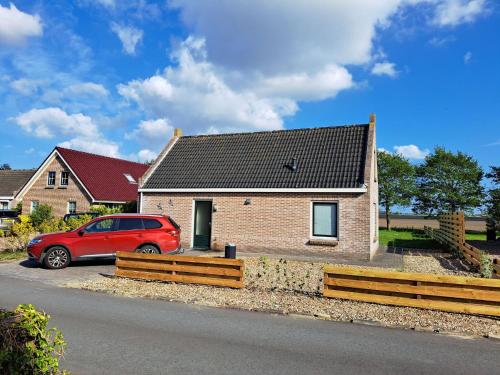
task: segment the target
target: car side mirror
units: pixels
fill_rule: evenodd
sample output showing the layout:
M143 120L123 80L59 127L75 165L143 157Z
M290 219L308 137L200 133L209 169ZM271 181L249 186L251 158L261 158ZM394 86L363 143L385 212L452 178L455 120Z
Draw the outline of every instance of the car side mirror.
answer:
M83 236L85 232L84 230L80 230L79 232L78 230L78 235L81 236Z

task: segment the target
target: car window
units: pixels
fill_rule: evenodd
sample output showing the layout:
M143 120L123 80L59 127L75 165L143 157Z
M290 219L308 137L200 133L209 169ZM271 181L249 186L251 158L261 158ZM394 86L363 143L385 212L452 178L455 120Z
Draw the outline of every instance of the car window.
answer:
M157 229L162 227L162 225L158 220L154 219L143 219L143 221L145 229Z
M113 226L113 219L104 219L93 223L90 225L86 227L85 231L90 233L105 232L111 231Z
M118 230L120 231L129 230L133 230L144 229L143 225L142 220L141 218L121 218L119 219Z

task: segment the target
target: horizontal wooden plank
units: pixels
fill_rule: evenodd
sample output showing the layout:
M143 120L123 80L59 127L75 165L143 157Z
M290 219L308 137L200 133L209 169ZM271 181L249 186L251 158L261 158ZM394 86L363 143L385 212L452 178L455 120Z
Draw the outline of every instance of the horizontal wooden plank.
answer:
M414 285L391 283L389 282L357 280L337 278L325 278L324 285L370 290L403 293L417 295L436 296L452 298L468 299L482 301L500 302L500 290L494 291L466 288L459 286L455 287L443 286Z
M146 272L118 269L114 272L116 276L148 280L155 280L197 284L201 284L225 287L238 288L243 288L243 281L208 277L180 275L175 275L162 273Z
M462 285L496 287L500 288L500 280L496 280L476 278L457 276L438 275L430 274L386 271L357 268L340 267L332 265L326 265L324 268L325 273L334 274L360 276L364 276L376 278L380 278L404 280L421 281Z
M466 304L457 302L441 301L418 299L414 299L402 297L389 296L351 292L325 289L324 292L325 297L346 299L367 302L392 305L404 306L429 309L445 311L451 312L483 315L492 316L500 316L500 306L496 306L475 304Z
M213 275L231 276L242 277L243 273L242 269L217 267L205 267L201 264L191 263L185 264L171 264L156 262L133 261L121 258L116 260L116 266L119 268L135 268L141 270L173 271L178 272L185 272L202 274ZM182 262L182 260L178 260L178 262ZM236 265L231 267L237 267Z
M183 262L204 263L209 263L231 265L242 265L244 260L238 259L214 258L204 257L198 257L179 255L153 254L132 253L126 252L117 252L116 255L117 258L128 259L139 259L162 260L182 260Z

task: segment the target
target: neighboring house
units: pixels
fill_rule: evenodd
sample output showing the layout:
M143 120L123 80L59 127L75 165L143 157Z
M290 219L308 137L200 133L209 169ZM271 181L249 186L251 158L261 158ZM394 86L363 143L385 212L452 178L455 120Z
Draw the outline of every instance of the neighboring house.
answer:
M181 136L181 129L176 129L173 137L141 180L139 190L139 210L146 213L164 213L172 216L181 226L183 247L222 249L227 241L236 244L239 251L291 254L328 254L367 259L372 257L378 247L378 194L375 134L375 116L371 115L369 124L249 133L191 136Z
M16 209L15 208L17 202L14 199L15 196L19 191L33 175L37 171L33 169L34 170L0 170L0 210Z
M100 204L109 205L123 204L137 199L137 189L139 179L147 169L146 165L119 159L102 156L79 151L56 147L49 155L38 169L16 196L16 200L23 202L22 207L23 213L28 214L41 204L46 204L52 207L54 215L59 217L68 213L88 211L92 204Z

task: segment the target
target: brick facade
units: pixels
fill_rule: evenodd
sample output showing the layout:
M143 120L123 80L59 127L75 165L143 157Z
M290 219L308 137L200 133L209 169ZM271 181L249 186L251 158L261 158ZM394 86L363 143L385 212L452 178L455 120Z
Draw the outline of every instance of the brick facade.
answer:
M90 207L92 200L71 172L69 174L68 186L64 187L60 185L61 171L69 171L64 162L57 155L54 159L37 178L32 185L22 197L22 214L30 214L31 204L32 201L37 201L41 204L47 204L53 208L53 214L57 217L61 217L68 213L68 202L72 201L76 202L76 207L77 211L88 211ZM49 171L56 171L55 187L47 187L47 180Z
M215 193L211 194L197 193L143 193L142 206L142 213L162 213L172 216L181 227L182 232L181 239L184 247L190 248L192 244L193 210L195 200L211 200L216 209L212 216L211 248L222 251L226 242L232 242L236 244L239 251L294 254L315 253L328 253L356 258L369 259L371 243L370 232L370 215L369 194L317 194L293 193ZM311 205L312 201L329 201L338 202L339 218L338 226L339 234L337 246L311 245ZM244 205L246 198L251 198L251 204ZM335 241L329 241L333 245ZM159 204L163 211L158 208Z

